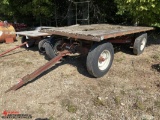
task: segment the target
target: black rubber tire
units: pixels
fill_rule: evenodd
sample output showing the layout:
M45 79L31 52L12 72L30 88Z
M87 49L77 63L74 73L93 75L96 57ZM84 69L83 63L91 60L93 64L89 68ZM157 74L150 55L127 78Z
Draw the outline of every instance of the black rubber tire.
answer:
M133 49L133 53L136 55L141 55L139 54L143 53L144 50L147 42L147 33L143 33L138 35L137 36L134 42Z
M61 40L54 40L52 44L50 41L45 42L44 45L45 51L47 56L51 59L57 56L58 54L57 46L61 44Z
M88 54L86 62L87 69L89 73L93 76L97 78L100 77L104 76L109 70L112 64L114 57L114 52L113 45L111 43L105 42L101 42L103 43L97 43L93 45ZM110 56L109 62L105 69L103 70L101 70L98 66L98 61L101 54L101 52L102 54L104 50L105 51L109 52Z
M21 39L21 43L27 42L28 43L28 47L33 47L35 44L35 40L32 40L28 39L30 40L26 39L26 36L23 36ZM26 45L25 47L27 47Z
M40 41L39 41L38 45L39 51L39 53L44 54L45 52L45 50L44 43L48 41L48 39L44 39Z

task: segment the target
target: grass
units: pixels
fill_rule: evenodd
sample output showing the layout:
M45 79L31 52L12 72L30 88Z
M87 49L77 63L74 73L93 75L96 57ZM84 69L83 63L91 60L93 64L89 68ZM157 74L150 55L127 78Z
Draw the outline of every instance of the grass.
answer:
M126 94L125 90L121 90L120 92L122 95L126 95Z
M132 106L135 108L143 111L144 109L145 111L145 106L143 102L139 101L135 101L137 102Z
M57 120L55 118L51 116L50 118L49 116L49 120Z
M104 102L102 101L100 97L97 97L93 99L93 102L95 106L105 106Z
M72 113L76 113L78 109L78 107L72 103L69 99L66 99L62 100L62 104L61 102L62 107L65 107L68 112Z
M125 58L126 57L123 57L115 59L116 62L122 62Z
M43 106L40 106L37 111L39 112L37 113L44 114L45 114L45 110L41 107Z
M71 118L71 120L77 120L75 118Z
M77 106L76 106L72 104L68 104L67 107L67 111L71 113L76 113L77 109Z
M158 53L156 54L155 54L150 58L152 58L157 61L160 60L160 54Z
M93 112L89 112L87 116L87 120L92 120L92 116L95 114Z
M121 101L120 97L118 96L117 95L114 99L116 105L120 105Z
M155 101L154 104L156 107L160 109L160 99L159 101Z

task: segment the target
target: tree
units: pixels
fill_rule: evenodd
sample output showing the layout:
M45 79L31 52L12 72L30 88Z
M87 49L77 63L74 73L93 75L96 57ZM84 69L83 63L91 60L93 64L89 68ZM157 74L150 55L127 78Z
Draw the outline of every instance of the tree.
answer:
M0 15L0 20L4 20L7 19L9 18L7 17L12 15L12 13L9 8L9 4L10 5L8 1L9 0L1 0L0 3L1 7L0 8L0 13L1 17Z
M122 15L127 14L132 17L132 23L139 23L141 25L147 25L151 26L152 25L156 26L160 26L160 18L157 16L160 16L160 4L159 0L115 0L115 1L117 4L118 10L118 14Z
M13 13L13 17L15 21L28 21L26 22L30 23L34 21L38 21L37 20L42 24L41 20L43 19L41 18L50 18L54 15L53 14L52 10L51 10L54 6L53 0L13 0L15 1L11 0L8 0L10 5L10 9Z

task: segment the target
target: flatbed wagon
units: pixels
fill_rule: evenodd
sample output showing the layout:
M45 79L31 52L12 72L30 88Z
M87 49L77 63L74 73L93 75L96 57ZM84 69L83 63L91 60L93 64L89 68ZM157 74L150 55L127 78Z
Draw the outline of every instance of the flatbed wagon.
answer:
M116 25L102 24L93 24L91 25L76 25L65 27L61 27L41 30L40 32L51 34L52 36L51 38L42 40L39 44L40 51L44 52L51 58L53 58L58 55L58 53L66 49L67 49L72 52L70 53L75 53L77 52L81 54L86 54L87 56L86 64L88 72L93 76L96 77L101 77L107 73L111 66L114 58L114 49L112 44L116 43L120 43L129 44L132 48L133 46L133 53L137 55L141 54L143 52L146 45L147 39L147 31L153 30L153 28L151 27L147 27L125 26Z

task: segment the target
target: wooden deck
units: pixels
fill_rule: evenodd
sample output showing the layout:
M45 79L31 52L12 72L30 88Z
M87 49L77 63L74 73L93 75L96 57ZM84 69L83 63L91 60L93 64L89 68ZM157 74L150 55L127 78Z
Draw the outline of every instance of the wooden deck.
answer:
M91 25L76 25L65 27L54 27L50 29L46 29L39 31L41 32L50 34L54 35L58 35L67 37L77 39L81 39L95 41L100 41L105 39L112 38L120 36L132 34L152 30L155 28L151 27L144 27L126 26L115 25L105 24L93 24Z
M48 36L49 36L52 34L39 32L41 30L46 29L50 29L55 27L51 27L41 26L42 27L37 27L35 30L27 31L16 32L17 35L21 36L34 37Z

